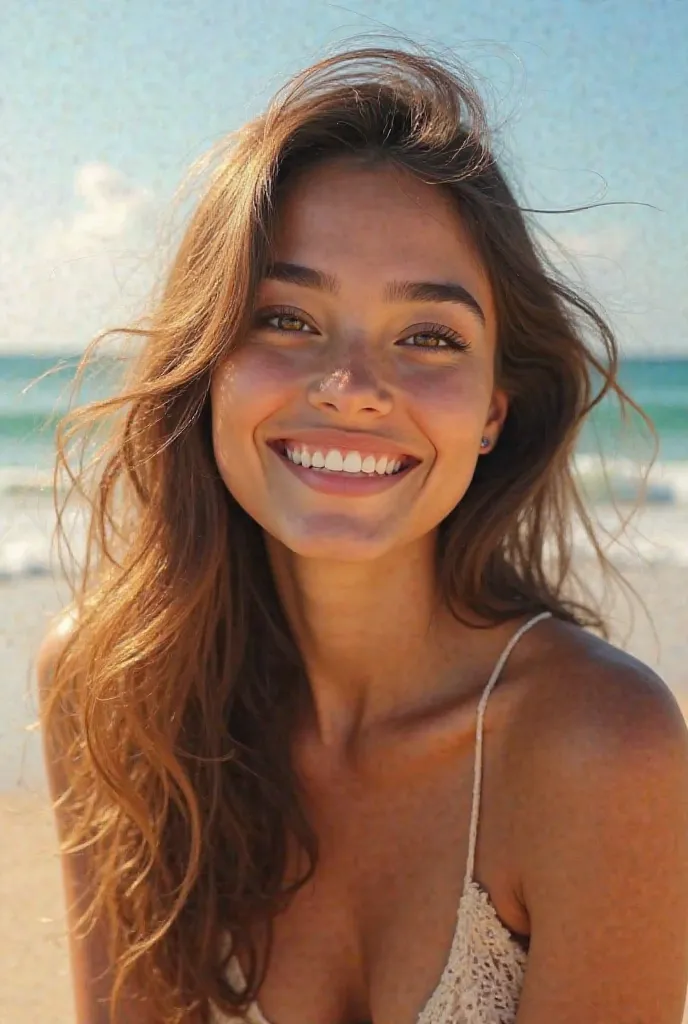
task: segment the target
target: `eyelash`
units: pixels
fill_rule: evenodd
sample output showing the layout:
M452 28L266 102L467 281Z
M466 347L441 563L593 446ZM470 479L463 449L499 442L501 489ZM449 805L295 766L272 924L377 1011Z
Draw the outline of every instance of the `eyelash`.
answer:
M406 346L409 347L422 349L425 351L446 351L447 348L456 350L467 351L470 347L470 343L455 331L445 325L437 324L424 325L422 330L418 330L413 334L406 337L403 341L407 341L411 338L419 338L417 337L440 339L446 343L446 346Z
M455 331L443 324L427 324L421 329L399 341L405 342L412 338L429 338L440 339L446 343L444 346L402 345L402 347L415 348L427 351L445 351L449 349L464 351L470 349L470 343ZM269 323L268 321L283 318L290 318L298 321L306 326L309 326L299 311L290 307L277 307L262 314L257 321L257 326L266 328L284 333L311 333L298 330L286 331Z

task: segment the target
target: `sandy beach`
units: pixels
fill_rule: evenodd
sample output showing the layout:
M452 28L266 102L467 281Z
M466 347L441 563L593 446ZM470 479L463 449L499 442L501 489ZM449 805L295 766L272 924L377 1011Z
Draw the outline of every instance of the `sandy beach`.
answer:
M2 694L3 715L0 721L0 899L3 926L0 932L0 1024L74 1024L59 868L52 818L45 791L41 760L40 736L32 724L35 719L35 699L31 695L33 657L48 618L60 607L63 599L55 583L44 578L0 582L0 657L3 669ZM618 606L612 617L615 641L658 670L688 711L688 568L655 566L628 571L627 578L641 595L654 622L656 636L642 611L636 608L634 623L628 609Z
M60 872L52 815L46 794L42 767L40 734L34 727L36 707L33 691L33 659L47 620L64 603L55 584L47 579L28 579L0 583L0 662L2 666L2 717L0 721L0 917L0 1024L72 1024L74 1018L65 932Z

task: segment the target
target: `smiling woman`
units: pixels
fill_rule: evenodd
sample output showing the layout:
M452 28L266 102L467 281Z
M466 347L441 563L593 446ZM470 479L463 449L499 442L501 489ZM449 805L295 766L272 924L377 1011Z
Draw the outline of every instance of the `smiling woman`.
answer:
M494 381L496 320L488 277L451 196L395 165L372 166L367 156L333 157L301 170L284 185L275 224L272 262L257 289L254 319L241 345L218 363L211 384L214 451L218 467L231 494L281 547L305 556L349 561L382 558L392 548L428 537L461 501L475 472L482 437L494 446L506 416L509 399ZM313 502L312 489L334 500ZM348 494L358 500L344 504L338 499Z
M481 101L461 72L415 53L373 49L339 54L298 75L223 151L148 322L126 329L145 342L120 395L74 411L62 426L57 471L66 470L76 437L105 422L110 430L98 461L73 475L77 493L91 500L89 558L77 569L73 604L43 643L39 664L46 752L63 844L79 1022L136 1021L159 1024L244 1020L280 1024L629 1024L679 1024L685 991L688 942L688 744L682 717L664 685L645 667L605 642L601 614L580 598L569 549L574 521L596 541L572 472L574 442L589 410L610 390L627 401L616 380L616 343L602 316L549 268L491 152Z

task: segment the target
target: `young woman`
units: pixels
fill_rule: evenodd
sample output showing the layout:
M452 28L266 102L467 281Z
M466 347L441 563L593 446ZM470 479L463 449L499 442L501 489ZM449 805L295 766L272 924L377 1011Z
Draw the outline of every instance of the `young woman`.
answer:
M89 552L70 609L45 638L39 662L47 756L64 852L79 1022L268 1021L279 1024L680 1024L685 993L688 941L688 742L677 704L651 671L602 639L603 625L574 580L569 536L575 517L592 533L571 467L579 427L602 392L617 391L615 341L601 316L550 269L492 155L480 101L461 75L422 55L374 49L333 56L295 78L262 115L232 138L188 227L158 303L146 324L128 330L144 341L121 395L75 413L74 430L113 420L92 480L76 478L92 505Z

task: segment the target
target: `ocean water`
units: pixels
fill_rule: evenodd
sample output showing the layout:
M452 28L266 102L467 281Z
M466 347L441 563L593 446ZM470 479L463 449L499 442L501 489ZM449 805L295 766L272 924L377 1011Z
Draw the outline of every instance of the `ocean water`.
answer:
M0 355L0 579L50 573L57 562L50 546L54 522L50 483L54 454L54 429L57 418L67 409L77 359L64 357ZM632 530L609 550L620 559L638 559L688 565L688 359L625 360L619 376L625 389L652 419L659 438L659 453L647 480L644 509ZM637 499L650 446L638 431L621 431L616 403L604 402L581 437L576 467L603 528L613 531L617 516L610 499L622 510ZM112 375L105 370L87 380L79 395L79 402L105 396L112 388ZM599 454L600 446L605 454L604 465Z

